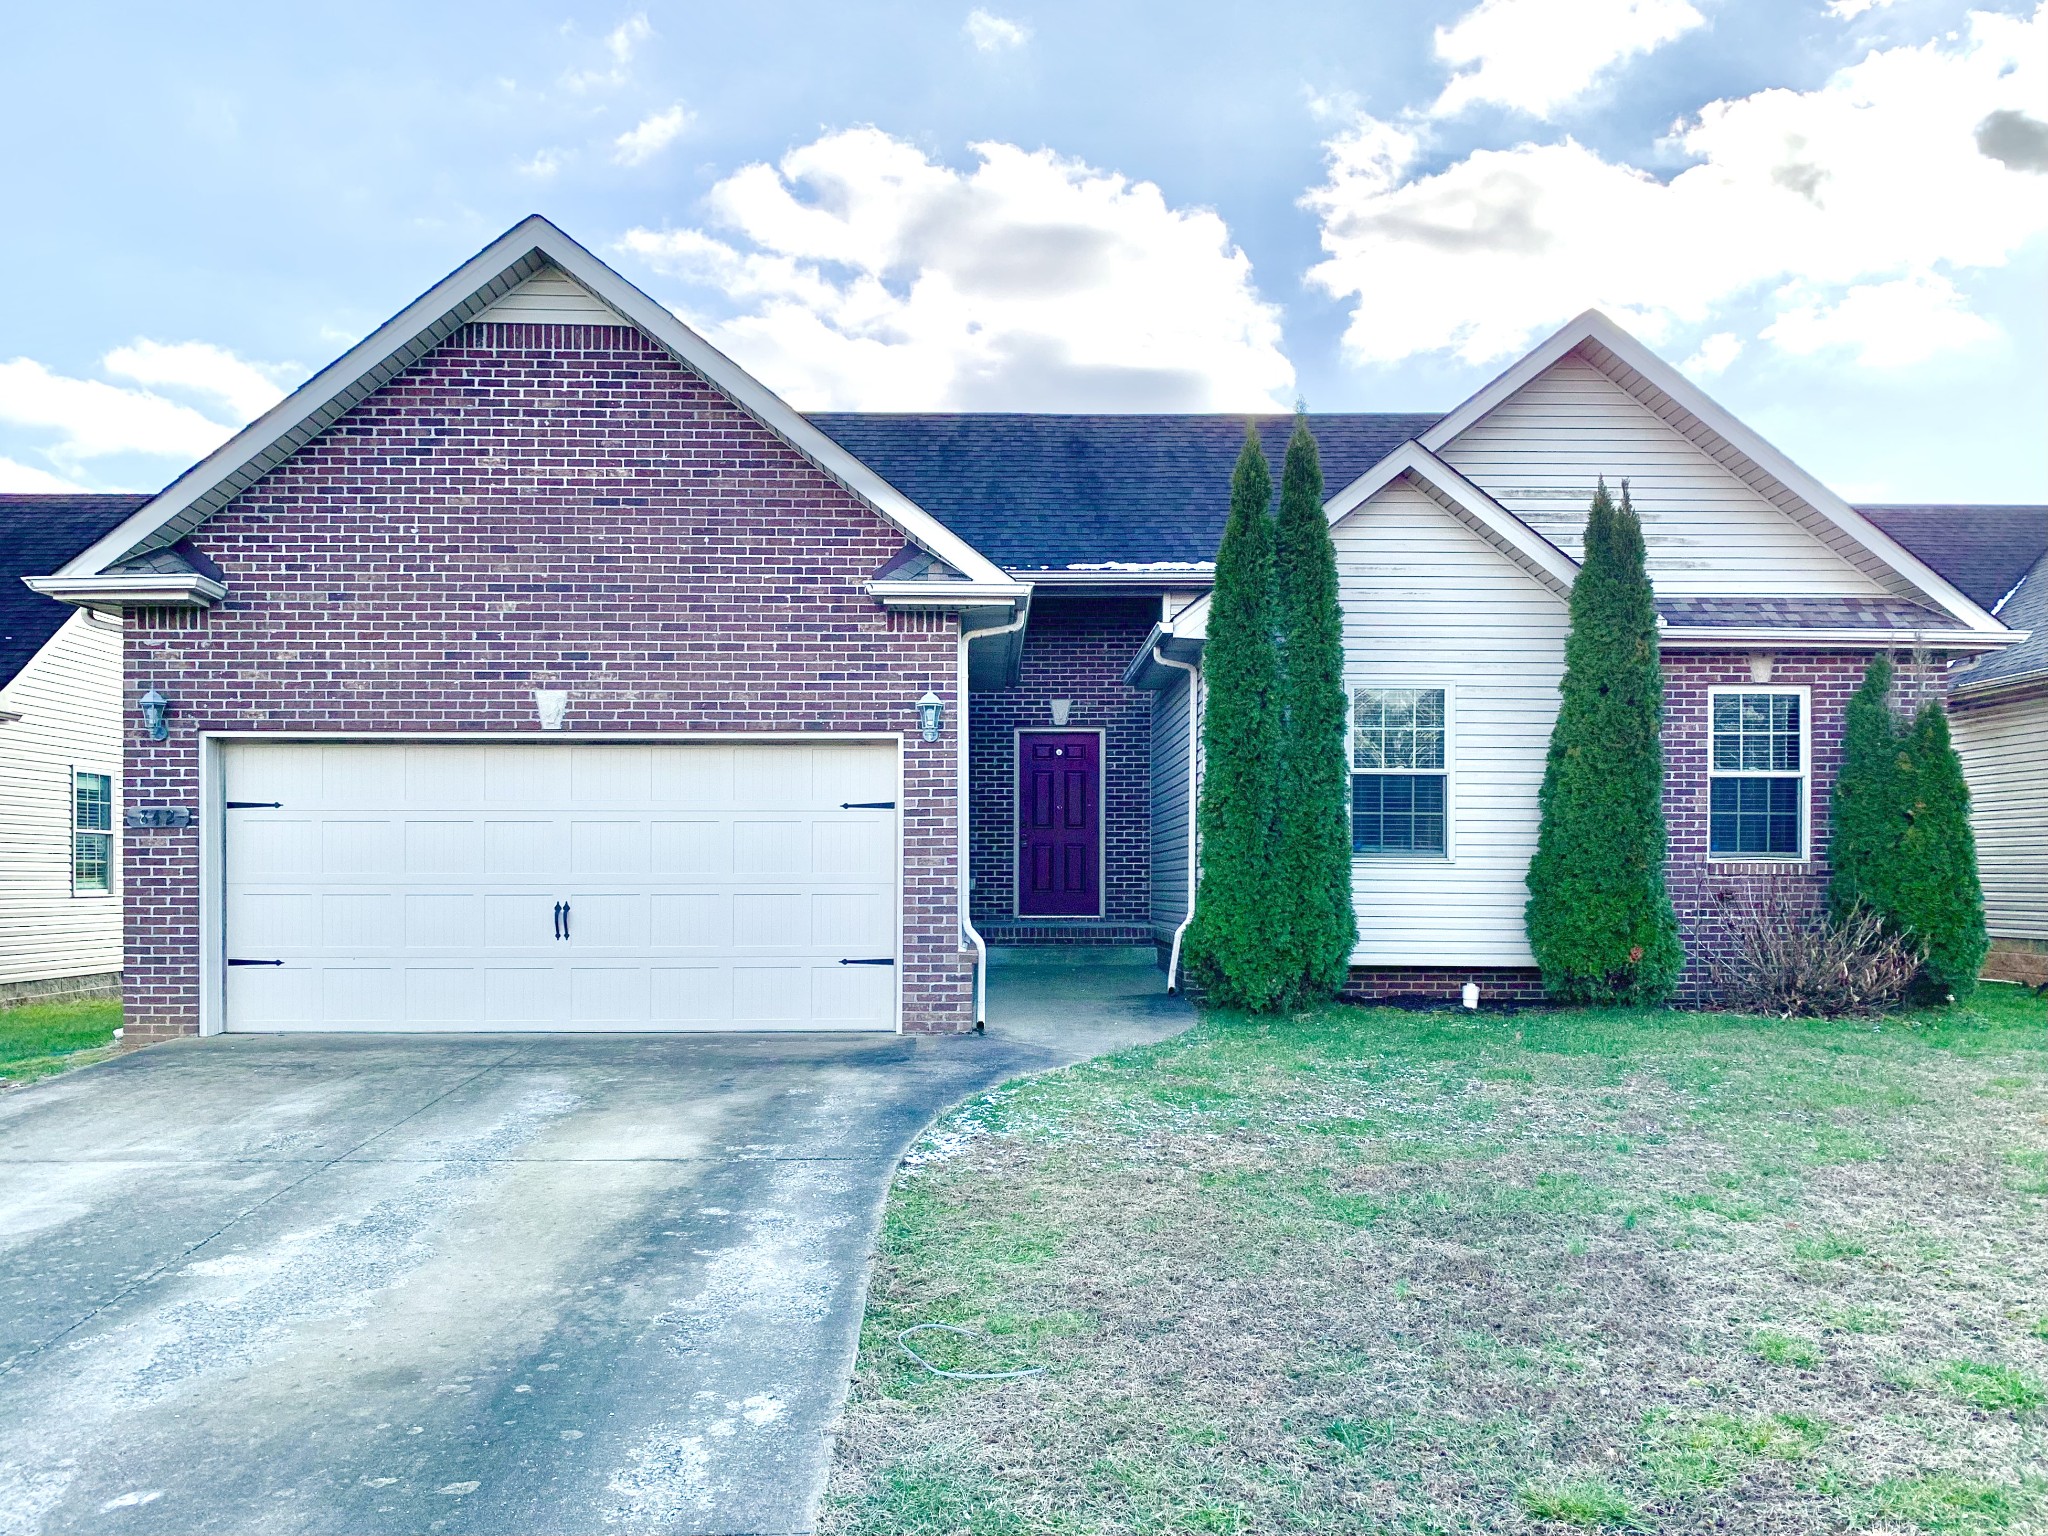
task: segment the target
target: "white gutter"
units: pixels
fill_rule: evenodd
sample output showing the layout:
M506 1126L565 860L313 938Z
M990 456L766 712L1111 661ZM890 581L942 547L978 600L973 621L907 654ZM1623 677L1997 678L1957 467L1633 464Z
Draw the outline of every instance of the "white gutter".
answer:
M1180 670L1187 674L1189 730L1188 745L1188 807L1187 894L1186 911L1173 936L1167 976L1167 989L1170 994L1177 990L1178 969L1184 938L1194 916L1197 885L1197 843L1199 719L1197 705L1198 666L1194 663L1176 661L1164 656L1163 644L1154 646L1153 659L1159 664Z
M960 634L957 659L957 766L956 773L958 853L958 912L961 935L976 953L975 1022L978 1031L986 1028L987 950L985 941L971 921L970 764L969 644L973 639L1013 633L1025 627L1029 617L1028 588L1026 601L1019 604L1016 616L1005 625L969 631L963 626Z
M1660 646L1669 649L1712 649L1766 647L1782 650L1809 649L1939 649L1945 651L1982 651L1998 649L2026 640L2027 631L1926 630L1835 627L1798 628L1757 626L1699 626L1671 625L1660 622L1658 637Z

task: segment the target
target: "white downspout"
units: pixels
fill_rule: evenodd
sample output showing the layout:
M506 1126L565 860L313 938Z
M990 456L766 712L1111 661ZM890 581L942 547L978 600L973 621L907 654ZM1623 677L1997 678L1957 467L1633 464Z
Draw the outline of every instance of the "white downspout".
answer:
M992 628L969 631L963 625L958 646L956 692L958 718L956 730L957 748L958 916L962 935L977 955L974 995L975 1024L978 1030L986 1028L987 950L985 941L971 921L970 766L969 640L1011 633L1023 628L1029 617L1028 596L1011 622Z
M1160 664L1180 670L1187 674L1189 729L1187 753L1189 794L1187 809L1188 831L1187 886L1186 911L1173 936L1167 978L1167 989L1170 994L1177 990L1178 969L1184 938L1194 914L1197 885L1197 842L1199 717L1198 712L1198 668L1196 664L1179 662L1166 657L1161 646L1154 646L1153 659Z

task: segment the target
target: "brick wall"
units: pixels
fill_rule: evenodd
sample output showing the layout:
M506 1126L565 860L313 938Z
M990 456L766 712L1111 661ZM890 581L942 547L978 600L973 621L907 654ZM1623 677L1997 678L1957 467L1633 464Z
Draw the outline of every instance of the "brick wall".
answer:
M1838 652L1777 652L1768 684L1754 683L1746 653L1673 652L1665 654L1665 810L1668 840L1667 883L1681 925L1688 961L1680 996L1696 1002L1705 997L1715 957L1728 955L1734 938L1729 918L1753 902L1774 901L1794 918L1811 918L1821 911L1831 873L1827 852L1831 796L1840 764L1845 708L1861 682L1869 656ZM1710 687L1810 687L1809 859L1798 863L1708 861L1708 703ZM1931 664L1901 659L1895 697L1902 708L1912 709L1941 689L1940 672Z
M1104 728L1104 921L1150 927L1150 695L1124 685L1122 675L1160 615L1157 598L1042 599L1033 604L1017 687L971 694L971 852L974 920L996 923L1015 918L1015 792L1014 733L1019 728L1053 729L1050 700L1072 700L1069 728Z
M206 523L193 539L227 574L228 602L195 630L131 629L127 651L129 698L153 685L172 699L171 739L152 744L128 710L127 804L196 805L197 731L537 731L533 689L568 688L572 731L885 731L905 733L904 1025L937 1032L970 1027L971 981L957 933L955 740L919 741L913 701L932 689L956 721L956 620L891 622L860 586L903 542L901 534L629 327L489 324L467 327ZM125 839L128 1028L135 1039L197 1027L197 833L134 831Z

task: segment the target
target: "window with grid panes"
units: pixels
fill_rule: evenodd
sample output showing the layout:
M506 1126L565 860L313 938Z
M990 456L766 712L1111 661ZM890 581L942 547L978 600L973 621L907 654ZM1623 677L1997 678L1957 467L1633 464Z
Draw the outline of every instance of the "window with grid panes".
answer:
M1358 854L1444 856L1447 848L1447 726L1445 690L1422 688L1355 688L1352 700L1352 842Z

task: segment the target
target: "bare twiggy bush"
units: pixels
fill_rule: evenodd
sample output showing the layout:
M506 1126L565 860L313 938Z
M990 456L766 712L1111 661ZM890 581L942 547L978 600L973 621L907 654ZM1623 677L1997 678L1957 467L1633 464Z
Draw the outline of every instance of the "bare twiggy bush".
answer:
M1786 1017L1835 1017L1879 1012L1899 1005L1912 985L1924 959L1918 947L1887 927L1879 915L1861 904L1839 919L1792 912L1780 894L1767 890L1752 895L1729 914L1734 940L1733 952L1712 965L1712 981L1717 1000L1726 1007Z

